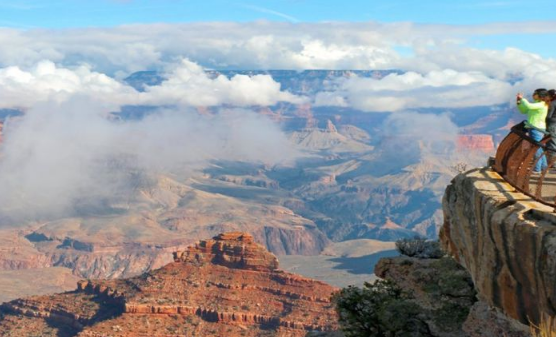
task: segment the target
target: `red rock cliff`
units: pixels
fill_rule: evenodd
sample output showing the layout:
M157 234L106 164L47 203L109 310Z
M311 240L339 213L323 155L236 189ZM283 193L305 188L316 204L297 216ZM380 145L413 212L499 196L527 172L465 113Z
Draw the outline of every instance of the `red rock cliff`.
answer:
M252 236L245 233L233 232L219 235L209 240L203 240L185 250L174 253L174 262L138 277L122 280L80 281L75 292L12 301L0 306L0 331L6 333L32 331L41 331L46 335L66 334L84 336L231 336L305 336L308 331L332 331L338 328L336 315L329 298L336 289L324 283L279 270L277 258L255 242Z

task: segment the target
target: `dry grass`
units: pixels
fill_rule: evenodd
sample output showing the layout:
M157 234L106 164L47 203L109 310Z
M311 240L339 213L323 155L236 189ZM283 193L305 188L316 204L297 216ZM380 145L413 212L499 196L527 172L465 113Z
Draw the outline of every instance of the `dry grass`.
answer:
M556 329L554 325L555 321L555 317L551 317L547 315L543 315L540 322L538 326L530 322L530 329L532 337L556 337Z

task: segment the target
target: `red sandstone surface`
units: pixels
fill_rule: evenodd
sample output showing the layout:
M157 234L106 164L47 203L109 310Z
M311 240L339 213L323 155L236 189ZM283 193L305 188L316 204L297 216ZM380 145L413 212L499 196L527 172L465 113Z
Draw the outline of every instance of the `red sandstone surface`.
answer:
M495 148L492 136L484 134L474 134L472 135L458 135L457 144L458 150L470 150L495 153Z
M41 331L41 336L304 336L310 331L332 331L337 329L337 318L329 298L336 289L324 283L279 270L277 258L255 242L251 235L239 232L220 234L210 240L201 241L183 251L174 252L174 262L154 271L129 279L96 281L88 280L79 281L76 291L50 296L40 296L16 300L0 306L0 334L24 336Z

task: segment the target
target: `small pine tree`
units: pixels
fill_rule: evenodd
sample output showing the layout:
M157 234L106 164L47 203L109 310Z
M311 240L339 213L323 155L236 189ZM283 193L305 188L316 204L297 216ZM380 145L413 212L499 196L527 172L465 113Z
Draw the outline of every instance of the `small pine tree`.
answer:
M419 336L425 336L429 327L418 317L421 310L418 305L411 301L411 296L403 291L392 282L385 280L378 280L374 283L365 283L363 288L351 286L343 289L332 298L339 316L340 325L346 337L353 337L366 336L370 337L393 336L405 336L407 332Z
M406 238L396 241L396 248L400 254L410 257L423 258L437 259L442 257L446 254L441 249L439 241L429 240L416 236L410 239Z

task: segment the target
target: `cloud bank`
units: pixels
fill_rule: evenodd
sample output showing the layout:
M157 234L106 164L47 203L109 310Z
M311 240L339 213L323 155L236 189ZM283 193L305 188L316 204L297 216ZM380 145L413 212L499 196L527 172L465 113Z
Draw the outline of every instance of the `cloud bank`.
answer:
M469 41L476 37L506 34L539 34L556 32L556 26L543 22L496 23L478 25L457 25L363 22L292 23L259 21L247 23L214 22L210 23L127 25L118 27L53 30L33 30L0 29L0 42L11 47L0 50L0 66L3 72L0 76L0 94L7 97L4 106L55 96L58 100L69 92L101 93L107 100L117 104L240 105L272 105L279 101L297 103L307 99L282 92L276 82L268 77L262 76L209 79L201 69L399 69L409 74L390 77L381 82L354 78L340 83L334 83L313 100L316 105L346 106L368 111L402 111L407 108L430 107L464 107L509 102L515 91L530 91L537 87L554 87L552 80L556 67L556 60L543 58L533 53L510 47L503 50L469 48ZM160 86L148 88L145 93L138 93L118 81L136 70L157 69L167 74L167 81ZM54 69L50 76L59 82L54 84L44 75L44 69ZM409 91L398 90L395 86L409 86ZM67 74L69 68L76 74Z
M449 68L464 71L487 69L500 69L500 65L491 63L492 59L508 58L501 63L514 69L530 61L520 60L526 53L476 50L466 47L466 43L474 37L501 34L529 34L556 33L555 25L545 22L527 22L474 25L453 25L367 22L359 23L332 22L322 23L284 23L260 21L249 23L233 23L219 22L207 23L128 25L111 28L95 28L52 30L41 29L21 30L4 28L0 30L0 41L2 45L11 47L0 50L0 67L14 66L29 67L44 59L68 66L76 66L82 63L94 65L94 70L111 75L120 72L128 73L140 70L159 68L184 57L207 68L252 69L375 69L396 68L419 71L424 66L431 68L447 68L446 63L453 64ZM411 57L406 57L397 52L398 46L411 50Z
M263 162L270 165L288 162L296 158L297 154L277 125L266 118L248 110L240 109L221 110L218 114L208 116L181 109L160 112L137 121L114 121L106 118L108 111L104 105L86 97L74 97L61 103L40 104L31 109L21 118L8 120L0 163L0 216L0 224L25 219L37 219L65 215L78 215L82 210L100 208L110 209L111 205L124 202L137 193L136 188L146 188L145 182L159 174L173 174L181 179L206 166L214 159L236 161Z

